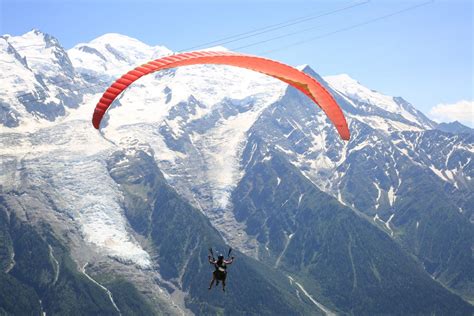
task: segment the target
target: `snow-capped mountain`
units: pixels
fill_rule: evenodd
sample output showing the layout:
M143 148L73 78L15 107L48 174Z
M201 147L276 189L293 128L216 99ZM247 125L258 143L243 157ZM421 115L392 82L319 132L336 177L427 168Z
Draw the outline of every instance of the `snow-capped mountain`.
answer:
M21 36L12 36L6 35L2 36L2 52L4 65L8 65L2 73L2 100L3 104L2 125L9 127L32 124L44 121L53 121L65 115L68 108L77 108L85 91L84 83L77 75L67 53L54 37L37 30L33 30Z
M75 72L68 55L55 38L37 30L33 30L21 36L4 36L7 40L15 49L22 58L27 62L28 66L48 84L52 90L60 87L64 87L66 84L70 85L74 83L72 80Z
M92 81L99 79L106 80L114 79L134 67L150 60L158 58L173 53L164 46L149 46L135 39L122 35L113 33L109 33L99 37L88 43L81 43L76 45L67 52L75 69L79 73L87 80Z
M29 106L20 106L18 105L23 96L29 95L44 98L46 94L44 83L38 81L33 72L28 67L26 62L6 39L5 37L0 38L2 65L3 71L1 76L2 80L1 101L1 123L3 126L12 127L18 126L21 118L29 115L28 110L35 111Z
M344 110L352 134L350 142L343 142L322 111L304 95L280 81L248 70L214 65L181 67L152 74L140 79L122 94L107 113L99 134L92 127L90 121L94 107L104 90L116 77L144 62L173 53L163 46L150 46L121 34L108 34L65 51L53 37L38 31L33 31L21 36L0 37L0 74L8 89L0 91L0 204L12 214L36 227L47 224L58 240L67 246L71 257L87 276L87 267L98 275L118 274L133 283L140 293L160 306L181 313L197 313L196 305L206 301L189 269L204 269L201 262L193 261L184 250L204 256L209 240L222 246L226 242L248 256L245 265L254 270L255 259L271 267L271 285L267 285L264 274L255 267L255 277L262 283L261 292L273 291L280 297L281 309L298 306L300 313L348 312L356 308L354 295L369 296L370 286L355 275L371 274L386 299L394 292L382 287L381 279L407 286L410 278L423 285L419 289L438 293L447 306L458 299L430 279L436 279L466 299L473 299L470 250L473 238L474 194L474 140L471 134L457 135L433 129L437 126L407 101L370 90L347 75L321 77L307 65L300 68L325 84ZM307 251L315 253L328 245L348 255L347 267L354 275L350 285L340 289L310 268L319 264ZM398 255L366 265L361 263L372 259L356 243L365 243L378 258L383 258L386 247ZM110 279L109 307L120 312L121 303L115 303L114 283ZM15 248L8 249L7 270L15 272ZM393 273L400 265L408 267L407 278L399 282ZM329 274L348 275L329 263L318 266ZM388 312L375 309L379 301L358 310L362 313ZM304 262L297 262L301 270L291 267L292 258L307 256ZM317 205L332 207L335 218L327 209L306 213ZM446 245L440 228L458 243ZM436 302L422 301L427 313ZM56 245L48 254L53 259L60 248ZM185 222L194 229L182 229L178 222ZM341 219L348 217L355 224L351 226ZM47 238L46 253L54 243ZM338 235L341 229L350 231L349 235ZM174 268L172 252L179 260ZM408 294L406 306L414 306ZM404 251L417 256L417 263L408 255ZM309 222L320 228L313 232ZM418 262L426 269L417 271ZM178 235L169 239L165 233ZM236 293L245 296L246 289Z
M436 124L429 119L412 105L400 97L396 97L388 96L376 91L369 89L350 77L346 74L324 77L324 79L336 93L351 105L345 107L346 111L351 113L357 119L378 129L388 132L404 130L420 131L433 128Z

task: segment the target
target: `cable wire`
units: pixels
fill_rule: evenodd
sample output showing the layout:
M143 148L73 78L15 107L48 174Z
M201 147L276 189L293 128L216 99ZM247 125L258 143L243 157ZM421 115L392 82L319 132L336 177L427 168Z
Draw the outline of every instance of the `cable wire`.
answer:
M323 13L320 13L315 15L311 15L290 20L285 22L279 23L256 29L246 32L223 38L222 39L204 43L199 45L193 46L179 51L187 51L209 46L210 45L222 45L238 41L270 32L291 26L309 21L337 13L359 6L364 5L370 2L370 0L365 0L367 1L357 3L344 7Z
M418 8L424 6L426 6L433 3L435 0L431 0L415 5L384 15L368 20L355 24L342 28L307 39L300 41L271 50L261 52L260 55L267 55L299 45L305 44L305 43L319 39L350 30L370 24L392 17Z

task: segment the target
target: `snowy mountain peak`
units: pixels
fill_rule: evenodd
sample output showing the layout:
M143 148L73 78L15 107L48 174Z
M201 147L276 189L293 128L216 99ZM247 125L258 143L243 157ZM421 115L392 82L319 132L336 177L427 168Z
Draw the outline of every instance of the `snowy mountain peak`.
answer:
M3 82L0 103L6 103L2 110L9 119L1 119L0 124L9 127L16 127L30 123L40 123L45 120L52 121L66 114L65 107L72 108L77 107L82 100L82 95L78 90L79 78L76 77L76 73L67 53L56 38L39 30L35 29L20 36L3 36L0 55L6 54L2 64Z
M39 94L42 90L40 83L38 83L34 74L28 67L25 59L21 57L14 47L8 41L9 37L0 37L0 54L1 66L0 79L2 83L2 88L0 91L0 124L9 127L17 127L21 121L21 117L29 115L27 110L19 103L17 99L19 95L35 94Z
M310 65L306 64L301 64L303 65L296 66L295 68L313 77L319 81L323 81L323 79Z
M338 75L330 76L325 76L324 80L329 83L330 86L337 91L342 93L352 98L374 105L376 105L389 112L397 110L397 105L393 101L393 97L391 96L385 95L364 86L359 82L351 77L347 74L342 74Z
M173 52L164 46L150 46L136 39L123 35L115 33L108 33L97 38L88 43L81 43L71 48L68 52L73 64L78 71L85 75L103 77L108 74L109 79L118 76L129 69L147 61L171 54Z
M369 89L347 74L341 74L333 76L326 76L324 79L334 91L341 95L345 102L349 103L351 108L355 109L354 114L360 119L370 125L376 125L378 129L385 130L386 132L408 130L421 130L433 128L435 124L420 112L415 109L409 102L400 97L395 97L383 94L375 90Z
M19 36L9 36L9 41L16 43L17 49L20 50L25 50L28 48L48 48L56 46L60 46L59 41L54 37L37 29L34 29L24 34Z
M308 68L309 68L311 67L307 64L304 64L294 67L299 70L304 71Z
M137 39L124 35L116 33L107 33L96 38L89 42L90 45L106 45L108 44L118 48L119 47L125 47L132 48L136 50L147 50L152 47L142 42ZM74 47L84 45L88 45L86 44L79 44Z
M296 66L295 68L303 72L312 77L322 84L327 87L327 85L324 78L317 73L310 65L306 64L301 64L303 65Z
M343 73L343 74L328 76L326 76L324 77L327 82L336 83L340 84L338 85L351 84L356 84L360 85L360 83L349 75L350 74Z
M74 76L74 70L65 50L62 47L57 39L50 35L35 29L20 36L14 36L8 37L8 41L22 57L26 59L29 67L36 73L45 77L55 77L58 75L64 74L70 77Z

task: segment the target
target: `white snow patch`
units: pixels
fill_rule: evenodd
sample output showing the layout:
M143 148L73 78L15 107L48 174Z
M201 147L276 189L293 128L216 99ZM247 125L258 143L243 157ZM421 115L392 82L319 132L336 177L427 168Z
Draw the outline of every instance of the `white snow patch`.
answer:
M444 181L449 182L450 182L448 177L445 176L442 171L438 169L433 165L432 164L429 168L440 178Z
M6 275L7 274L12 270L16 263L15 260L15 253L12 248L12 254L10 260L10 262L5 271Z
M381 189L378 183L377 182L373 182L373 183L375 186L377 190L377 195L375 208L376 210L378 209L380 205L379 206L379 202L381 195L382 190Z
M375 129L383 131L386 133L390 133L396 131L421 131L423 130L415 125L408 124L401 122L385 118L380 116L370 115L356 115L352 114L348 117L352 117L370 126Z
M269 155L265 156L262 160L262 162L263 162L271 160L272 156L271 158L271 155Z
M389 218L385 223L386 228L390 231L391 236L395 235L394 234L393 231L390 226L390 222L391 222L395 214L392 214Z
M300 283L295 281L292 277L288 275L289 281L290 279L290 284L291 284L295 283L297 286L310 301L315 305L328 316L336 316L336 314L322 304L315 300L304 288Z
M389 203L391 207L392 207L396 199L396 196L395 191L393 186L391 186L388 192L387 191Z
M51 258L54 264L55 276L54 275L53 286L57 281L59 276L60 268L59 262L57 260L54 256L53 250L51 246L48 244L50 258Z
M301 194L300 195L298 200L298 204L297 207L299 208L301 202L304 195L304 193L303 193ZM290 237L291 239L291 234Z
M340 189L338 189L337 198L340 203L344 205L348 205L343 201L342 196Z
M294 156L295 153L290 150L288 150L279 145L276 145L275 148L276 148L282 152L291 156Z
M371 146L372 142L373 141L369 139L367 140L366 140L356 145L352 150L353 151L358 151L367 146Z
M291 233L291 234L287 236L287 239L284 247L282 251L278 257L275 263L275 268L277 268L279 266L280 262L288 247L294 235L294 233ZM285 233L286 235L286 232Z
M455 180L454 175L455 177L455 172L452 171L454 170L448 170L450 169L444 171L444 172L446 176L448 179L449 180L452 182L456 181Z
M83 267L82 270L83 274L91 281L105 291L109 298L112 304L116 310L119 314L120 315L122 315L120 310L114 301L112 293L104 286L95 280L90 276L86 273L86 270L88 263L86 262Z

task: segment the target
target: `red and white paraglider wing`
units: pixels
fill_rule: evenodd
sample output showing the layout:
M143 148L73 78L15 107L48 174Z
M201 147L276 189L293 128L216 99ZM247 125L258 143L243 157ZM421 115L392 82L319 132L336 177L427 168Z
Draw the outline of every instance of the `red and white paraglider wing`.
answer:
M94 111L92 122L95 128L98 129L102 119L107 110L115 99L130 85L139 78L150 73L165 69L198 64L218 64L234 66L249 69L255 71L280 79L304 93L322 109L335 126L342 139L347 140L350 138L350 134L347 123L342 111L330 93L317 81L312 77L297 69L287 65L268 59L254 56L230 52L199 51L174 55L154 60L133 69L115 81L104 93L97 105Z

